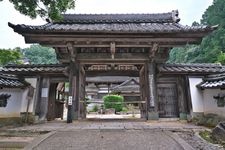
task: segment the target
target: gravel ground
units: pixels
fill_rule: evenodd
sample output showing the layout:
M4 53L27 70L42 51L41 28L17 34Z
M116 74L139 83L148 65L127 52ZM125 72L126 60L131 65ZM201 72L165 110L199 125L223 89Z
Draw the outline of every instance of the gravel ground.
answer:
M58 150L62 149L69 150L183 150L180 144L179 144L172 138L162 131L144 130L118 130L112 129L114 130L88 130L66 131L62 131L58 132L51 136L38 145L34 150Z
M224 150L224 149L220 147L209 143L199 137L194 134L196 133L189 131L191 132L177 132L178 135L193 147L194 149L199 150Z

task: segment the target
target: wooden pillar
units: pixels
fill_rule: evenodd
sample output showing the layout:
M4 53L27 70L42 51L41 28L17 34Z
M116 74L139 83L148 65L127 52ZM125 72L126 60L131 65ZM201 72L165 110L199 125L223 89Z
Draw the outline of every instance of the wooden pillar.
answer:
M41 95L41 85L42 79L39 75L37 78L37 82L36 89L35 98L34 105L35 115L38 115L38 117L40 113L40 109Z
M39 119L40 121L44 121L46 118L48 110L48 106L49 92L49 88L50 84L49 79L48 77L43 77L43 78L41 82L41 93L40 102L39 115Z
M189 79L188 76L185 76L185 80L184 78L185 82L185 89L186 93L187 107L187 115L188 113L187 118L189 115L189 118L191 114L193 109L192 108L191 96L190 89Z
M72 61L70 62L69 81L69 92L68 105L67 122L68 123L72 123L72 120L78 119L79 99L78 95L79 87L79 80L78 71L77 73L78 68L76 64L74 64L76 63Z
M80 116L78 116L82 119L85 119L86 117L86 107L85 92L85 72L83 68L84 67L80 67L79 76L80 79L79 80L80 84L79 82L79 91L80 107Z
M177 78L177 82L178 98L178 102L179 112L179 116L181 120L186 120L187 118L187 105L185 86L186 88L184 77L180 76Z
M55 118L55 111L58 111L56 110L55 109L56 97L56 93L57 83L51 83L49 89L49 93L48 108L47 119L48 121L56 119Z
M158 103L157 92L156 75L156 65L154 61L151 62L147 64L146 65L146 78L147 76L146 82L148 83L148 87L145 89L148 89L147 106L148 116L148 120L158 120L159 116L158 109Z
M145 100L146 95L145 90L145 86L144 81L145 81L144 77L145 73L144 69L145 70L144 66L143 66L140 71L139 74L139 78L140 92L140 97L141 101L145 101L146 99ZM140 108L141 118L146 118L147 120L146 107L146 103L143 104L142 102L139 107Z

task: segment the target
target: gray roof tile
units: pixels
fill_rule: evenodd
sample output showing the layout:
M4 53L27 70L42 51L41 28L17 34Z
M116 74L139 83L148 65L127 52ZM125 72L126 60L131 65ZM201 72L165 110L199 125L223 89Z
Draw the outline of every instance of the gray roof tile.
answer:
M225 88L225 73L220 73L222 74L215 74L206 76L208 77L203 78L203 82L202 82L196 86L202 89L213 88Z
M63 16L63 20L58 23L61 23L86 24L107 23L105 24L112 23L146 23L148 22L153 23L157 23L174 22L173 15L173 13L178 15L178 12L174 11L172 12L165 13L151 14L64 14ZM176 20L179 21L179 20L180 19Z
M23 88L29 85L29 83L28 83L22 79L17 78L16 76L12 76L0 74L0 87L11 88Z
M8 25L13 28L15 32L21 33L50 32L115 32L125 32L129 33L133 32L144 33L162 33L185 32L197 32L212 31L216 28L207 26L197 26L193 27L187 26L183 26L179 24L178 11L173 11L168 13L154 14L65 14L63 20L58 22L53 22L38 26L31 26L22 24L16 25L9 23Z
M167 64L159 65L158 68L157 68L160 73L165 74L206 74L204 75L215 73L220 73L225 72L225 66L219 65L221 64L212 64L205 63L201 64Z
M38 72L36 73L47 72L45 73L49 72L51 73L58 72L62 72L66 70L66 66L64 65L59 64L55 64L45 65L42 64L38 65L11 65L5 66L0 68L0 72L3 73L7 73L24 72L30 73L33 72Z
M149 33L170 33L177 32L175 33L186 32L197 32L201 31L204 32L213 31L214 27L203 26L195 27L183 26L176 23L131 23L121 24L117 23L107 24L67 24L53 23L49 23L44 25L39 26L21 25L17 25L9 24L9 26L13 28L16 32L20 33L39 32L126 32L124 33L128 32Z

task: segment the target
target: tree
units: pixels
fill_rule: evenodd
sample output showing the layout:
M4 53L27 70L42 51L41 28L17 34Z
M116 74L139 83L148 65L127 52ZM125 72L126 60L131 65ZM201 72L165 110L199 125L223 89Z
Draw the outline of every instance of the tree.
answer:
M54 49L48 47L44 47L39 45L32 45L28 48L24 48L26 49L21 50L23 54L24 57L28 59L31 64L54 64L58 63Z
M20 61L22 57L22 56L20 52L19 48L14 48L16 49L11 50L13 49L0 49L0 66L3 66L9 64L18 64L22 62Z
M217 58L217 63L219 63L223 65L225 65L225 53L224 53L221 51Z
M22 14L23 14L32 18L32 19L37 17L38 16L42 17L42 18L46 17L51 19L54 20L58 20L62 19L61 14L61 13L65 13L67 9L71 9L75 7L75 0L9 0L9 2L13 3L16 10L17 10ZM1 1L3 0L0 0Z
M114 108L116 112L122 111L124 99L122 96L118 95L107 95L103 97L104 103L105 108Z
M203 39L200 45L195 47L186 46L186 47L178 49L176 48L171 50L170 54L170 58L168 62L183 62L204 63L211 63L220 62L222 57L221 50L223 54L224 53L225 53L225 7L225 1L223 0L214 0L213 5L209 6L202 16L201 23L200 25L211 25L209 26L219 25L217 30ZM199 25L198 24L198 23L194 21L193 26Z

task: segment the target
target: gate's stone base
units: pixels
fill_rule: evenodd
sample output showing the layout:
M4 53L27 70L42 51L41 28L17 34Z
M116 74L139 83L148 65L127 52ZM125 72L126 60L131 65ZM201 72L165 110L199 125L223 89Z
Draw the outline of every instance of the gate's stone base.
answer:
M148 115L147 120L159 120L159 113L157 112L148 112Z
M185 113L180 113L179 116L180 120L187 120L187 114Z
M75 111L72 115L73 120L78 120L79 116L78 111Z

